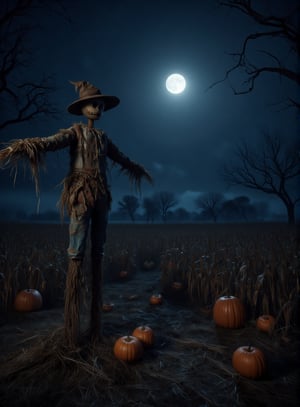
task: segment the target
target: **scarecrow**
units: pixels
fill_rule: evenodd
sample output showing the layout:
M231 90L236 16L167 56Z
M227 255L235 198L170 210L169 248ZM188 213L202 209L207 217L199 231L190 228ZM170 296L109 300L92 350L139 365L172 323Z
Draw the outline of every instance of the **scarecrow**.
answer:
M87 117L87 124L73 124L70 128L61 130L52 136L20 139L11 141L8 146L0 151L0 164L12 166L17 170L18 161L22 159L28 160L35 183L37 195L39 195L39 185L38 174L45 153L68 147L70 155L70 169L66 178L62 181L63 187L59 205L63 216L65 208L70 218L68 256L69 260L66 281L64 319L64 332L66 343L70 346L77 346L80 329L80 295L82 267L90 224L91 252L91 268L92 282L90 324L90 339L97 340L101 335L102 281L102 265L103 251L106 238L106 229L111 200L111 196L107 181L107 157L121 166L121 171L125 172L138 188L143 177L151 183L151 177L144 167L133 161L123 154L103 131L94 127L94 121L99 119L102 113L117 106L120 102L117 97L102 94L100 90L86 81L71 82L79 93L79 98L67 107L70 114Z

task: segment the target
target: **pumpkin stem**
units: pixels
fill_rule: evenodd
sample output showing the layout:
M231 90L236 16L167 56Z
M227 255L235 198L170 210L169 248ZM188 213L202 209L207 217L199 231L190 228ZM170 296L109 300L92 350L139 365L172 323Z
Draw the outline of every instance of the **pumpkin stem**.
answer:
M250 352L252 351L252 348L250 344L249 343L247 351Z

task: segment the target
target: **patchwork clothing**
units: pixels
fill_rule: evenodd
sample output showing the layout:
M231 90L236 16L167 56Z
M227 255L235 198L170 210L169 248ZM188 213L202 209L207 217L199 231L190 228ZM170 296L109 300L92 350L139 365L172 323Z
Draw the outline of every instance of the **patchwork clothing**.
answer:
M67 177L62 181L63 189L60 200L60 207L63 215L65 208L70 218L70 228L69 233L70 239L68 251L69 257L75 259L83 259L90 222L91 224L92 256L101 257L106 237L106 230L108 214L111 202L111 196L107 180L107 158L120 165L121 171L125 171L139 186L141 178L145 175L148 179L152 179L142 166L131 160L119 150L102 130L88 127L82 124L75 124L70 128L61 130L56 134L48 137L40 138L30 138L15 140L5 149L0 152L0 161L4 161L8 164L16 164L20 158L28 158L36 185L36 190L39 191L38 178L39 167L46 152L59 150L68 147L70 155L70 168Z

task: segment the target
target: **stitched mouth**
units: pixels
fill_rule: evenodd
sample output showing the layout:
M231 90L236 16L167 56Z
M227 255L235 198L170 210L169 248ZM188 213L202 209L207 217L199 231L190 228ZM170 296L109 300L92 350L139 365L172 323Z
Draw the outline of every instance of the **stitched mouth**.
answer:
M88 112L87 112L89 116L95 117L99 117L100 115L100 113Z

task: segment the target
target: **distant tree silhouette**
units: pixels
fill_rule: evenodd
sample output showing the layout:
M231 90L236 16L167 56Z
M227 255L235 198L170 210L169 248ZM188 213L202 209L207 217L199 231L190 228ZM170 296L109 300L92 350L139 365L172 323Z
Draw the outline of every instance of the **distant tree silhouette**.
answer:
M143 206L145 217L147 222L154 222L154 221L159 214L160 210L159 207L159 203L157 199L155 199L155 197L147 197L143 199L142 208Z
M222 214L222 219L226 220L227 221L234 221L239 220L239 216L237 208L235 204L234 199L228 199L230 200L225 200L222 204L221 212Z
M128 214L130 218L134 223L135 220L135 216L136 212L140 205L139 206L139 202L138 198L132 195L126 195L124 196L123 196L122 200L118 202L118 204L121 210Z
M161 219L165 222L167 221L168 211L172 208L177 205L177 201L174 193L165 191L161 191L155 195L155 200L156 198L159 205L159 208L161 216Z
M291 225L295 223L295 206L300 200L299 182L300 170L300 157L299 150L294 146L284 146L280 138L276 136L272 136L264 132L263 141L263 145L258 152L253 147L251 150L246 142L239 145L236 150L237 164L225 164L222 175L225 181L230 185L240 185L250 189L261 191L267 194L275 195L284 205L287 211L288 221Z
M19 0L11 2L3 2L0 9L0 94L0 98L2 118L0 121L0 130L15 124L31 120L41 115L54 116L59 112L50 101L49 96L55 89L51 76L43 77L32 77L31 69L33 64L32 52L29 48L30 40L31 36L37 31L38 25L32 23L32 16L37 9L45 11L51 11L66 18L66 14L64 9L62 0L46 0L42 2L37 0Z
M222 203L221 214L222 212L222 218L228 220L240 221L244 221L255 220L258 215L256 206L252 204L249 197L245 196L238 196L232 199L226 200Z
M236 10L257 24L258 30L249 34L244 38L240 51L231 54L237 61L226 73L223 79L212 84L210 88L221 82L228 80L233 91L237 95L245 94L250 92L254 89L257 79L263 74L275 74L280 78L286 78L292 81L297 85L300 85L299 59L300 55L300 27L299 23L300 13L300 5L296 6L295 3L290 8L289 12L284 15L279 16L272 12L268 13L261 10L265 7L265 2L246 0L220 0L218 4ZM232 85L231 77L234 72L242 73L243 79L241 85L237 86ZM289 97L289 104L295 106L300 110L300 100L294 100ZM285 48L285 53L281 55L279 50ZM255 50L250 46L255 44ZM288 2L284 2L287 8Z
M189 220L191 216L190 212L185 209L185 208L180 207L175 210L174 210L173 214L174 220L178 220L179 222L183 222Z
M196 207L203 209L204 213L206 214L216 222L221 210L224 198L223 194L214 192L207 192L209 193L202 194L198 196L195 200L195 203Z

